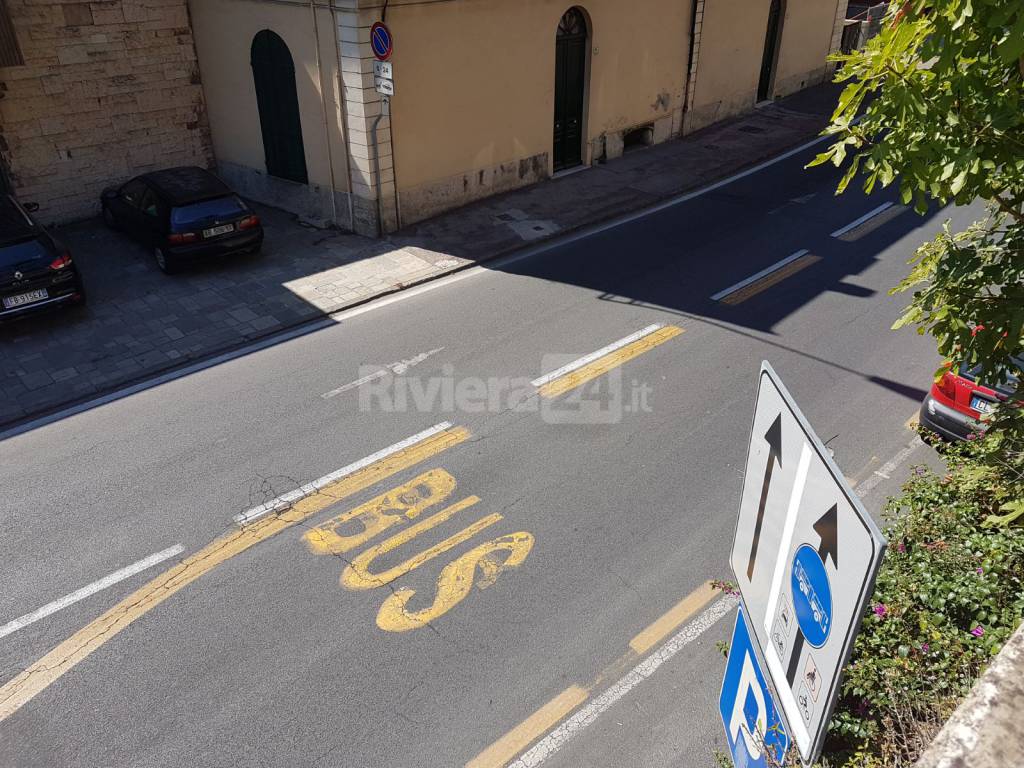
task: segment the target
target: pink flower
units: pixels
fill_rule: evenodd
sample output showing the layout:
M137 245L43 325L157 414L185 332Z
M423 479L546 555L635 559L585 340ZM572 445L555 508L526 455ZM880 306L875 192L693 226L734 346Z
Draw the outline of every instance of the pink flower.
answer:
M887 606L884 603L880 603L874 606L873 610L876 615L880 617L885 617L888 612Z
M974 637L979 638L983 636L985 632L984 628L980 624L970 631L970 632Z
M976 439L977 438L977 434L973 432L967 434L966 438L968 441L972 441Z
M906 552L906 548L905 543L901 542L897 544L897 549L901 554Z
M930 650L930 646L928 643L924 643L920 646L920 650L925 653L928 653Z
M976 573L980 575L984 573L984 569L982 567L978 567L976 570Z

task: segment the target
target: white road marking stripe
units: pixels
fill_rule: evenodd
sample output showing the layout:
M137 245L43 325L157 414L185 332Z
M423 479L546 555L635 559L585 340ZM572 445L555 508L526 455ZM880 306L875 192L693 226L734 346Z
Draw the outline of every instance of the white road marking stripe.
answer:
M843 227L831 233L831 237L838 238L869 220L875 216L895 205L891 202L886 202Z
M632 334L602 348L586 355L532 381L531 386L539 387L564 375L580 368L603 356L630 344L664 327L664 324L652 324Z
M452 427L452 423L445 421L383 449L322 477L235 516L234 520L237 525L244 526L265 515L288 507L298 501L317 492L322 488L365 467L446 430Z
M713 604L665 643L662 647L639 663L628 673L599 696L572 716L564 721L544 738L508 766L508 768L535 768L556 752L574 736L591 724L602 714L639 684L653 675L656 670L732 610L738 602L734 597L723 597Z
M445 347L440 347L418 354L411 358L398 361L385 365L380 369L368 375L335 389L322 394L321 398L328 399L349 390L354 389L388 374L388 372L401 375L414 366L445 349Z
M7 636L35 622L155 565L184 551L183 545L178 544L134 563L42 607L18 618L0 627L0 638Z
M711 296L712 300L717 301L757 281L809 253L808 249L802 249L794 253L749 277Z
M863 498L884 479L889 479L894 471L919 447L924 444L920 436L916 436L889 461L857 487L857 494Z
M429 277L414 287L404 288L361 305L339 311L323 318L180 369L176 369L160 375L40 417L36 417L0 432L0 440L16 436L122 398L250 354L268 347L333 326L348 319L407 300L476 276L499 273L505 267L639 220L672 208L750 176L828 140L832 136L819 136L784 153L722 180L651 206L557 237L488 262L486 266L466 266L461 270L440 278Z

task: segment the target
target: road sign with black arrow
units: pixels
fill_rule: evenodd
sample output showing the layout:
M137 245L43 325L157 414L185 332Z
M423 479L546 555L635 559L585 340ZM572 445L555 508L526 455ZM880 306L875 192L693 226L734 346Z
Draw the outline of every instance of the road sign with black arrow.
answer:
M886 541L770 365L762 363L740 508L731 560L753 637L775 690L789 733L807 765L818 757L839 688L839 679L848 657L885 548Z

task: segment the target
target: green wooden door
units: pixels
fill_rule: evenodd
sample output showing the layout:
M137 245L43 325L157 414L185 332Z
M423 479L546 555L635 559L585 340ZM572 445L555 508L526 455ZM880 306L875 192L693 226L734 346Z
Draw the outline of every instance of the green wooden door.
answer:
M269 30L262 30L254 37L251 48L251 61L265 153L266 170L269 175L301 183L308 183L299 109L297 98L293 60L286 44L278 35Z

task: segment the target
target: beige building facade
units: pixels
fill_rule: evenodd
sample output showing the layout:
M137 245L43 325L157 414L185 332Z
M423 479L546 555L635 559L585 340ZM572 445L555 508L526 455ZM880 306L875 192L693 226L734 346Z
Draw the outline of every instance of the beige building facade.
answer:
M59 221L94 214L100 188L154 168L190 163L211 167L244 195L291 211L308 220L375 236L482 198L616 158L633 148L666 141L755 108L758 104L821 82L831 74L826 56L838 47L847 0L581 0L316 0L2 0L0 28L0 147L9 185L22 199L40 202L44 219ZM382 96L376 83L370 29L383 20L393 36L391 96Z
M758 104L824 81L831 72L826 56L837 49L847 0L586 0L578 4L556 0L190 0L218 168L245 193L309 217L369 234L392 230L490 195L530 184L576 168L614 160L633 146L659 143L755 108ZM253 84L253 41L260 30L270 30L285 42L293 63L301 149L309 175L305 182L276 178L265 169L271 161L261 142L285 131L265 125L277 119L262 112ZM394 94L386 98L377 92L370 38L372 24L384 21L395 42L390 61Z
M38 203L43 221L68 221L97 214L101 189L148 170L186 164L211 165L213 157L186 0L4 0L0 5L0 157L4 187L24 201Z

